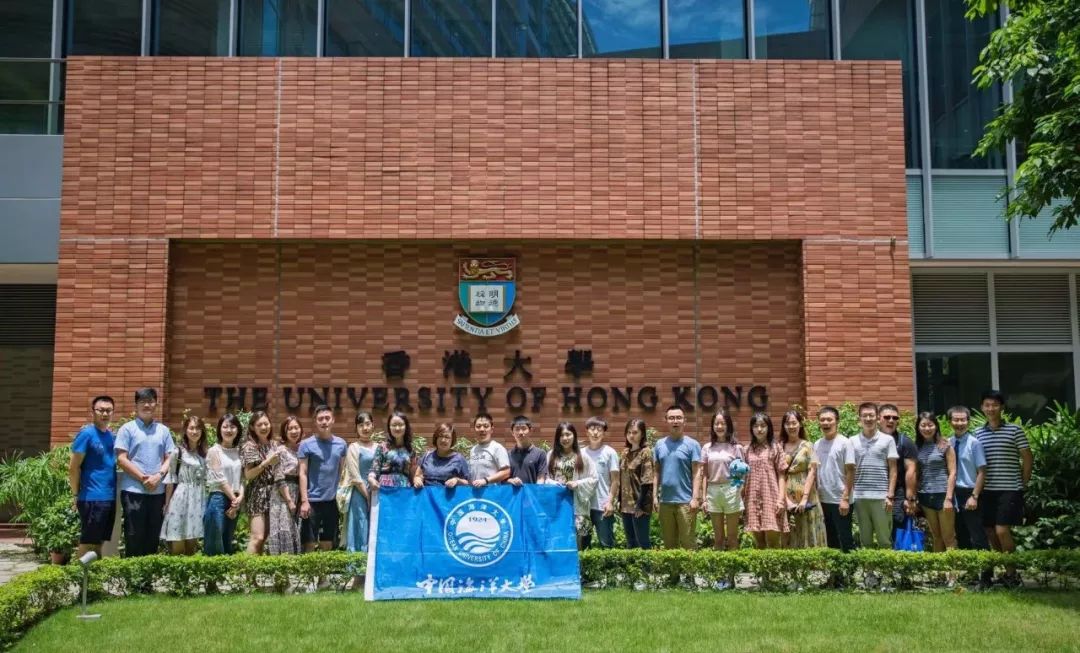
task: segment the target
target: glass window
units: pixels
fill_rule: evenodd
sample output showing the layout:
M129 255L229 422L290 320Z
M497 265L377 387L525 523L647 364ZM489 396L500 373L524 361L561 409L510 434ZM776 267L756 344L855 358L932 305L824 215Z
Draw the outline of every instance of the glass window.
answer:
M911 0L840 0L841 56L849 60L900 60L902 67L903 101L904 107L906 168L920 168L918 105L918 91L917 87L914 8Z
M998 358L1001 389L1006 397L1006 411L1027 420L1042 422L1050 419L1055 401L1075 409L1075 375L1071 352L1055 353L1000 353Z
M51 51L52 3L46 0L0 0L0 57L50 57Z
M241 0L240 11L240 28L239 55L244 56L314 56L316 52L317 12L318 0Z
M0 101L49 101L49 81L51 64L47 62L12 62L0 61Z
M565 57L577 55L577 0L499 0L496 9L496 55L502 57Z
M782 59L827 59L831 58L830 33L830 2L826 0L752 0L754 4L755 48L757 58Z
M411 36L410 40L411 56L491 57L491 0L413 0L410 6L411 16Z
M66 11L66 55L139 55L141 51L141 24L142 0L67 0ZM47 0L33 0L38 3Z
M185 56L225 56L229 54L230 0L156 0L153 15L154 23L152 53L162 55Z
M0 104L0 134L48 134L47 105L43 104L28 105L16 104Z
M392 56L399 57L404 54L404 0L327 0L326 17L325 56Z
M668 24L669 54L671 58L695 58L728 59L746 57L745 25L743 0L668 0Z
M582 53L586 57L641 58L658 58L662 57L661 40L661 8L659 0L623 0L619 2L608 0L582 0Z
M952 405L963 405L977 408L980 395L985 389L991 386L991 353L975 353L951 354L947 353L916 353L916 378L917 406L919 411L929 410L941 415Z
M972 153L981 138L985 126L993 117L1001 99L999 87L980 91L972 83L972 71L978 63L980 51L985 47L997 21L991 15L971 22L965 16L965 2L926 2L926 26L931 153L931 163L934 168L947 169L967 168L992 169L1005 167L1003 154L997 153L985 158L973 158Z

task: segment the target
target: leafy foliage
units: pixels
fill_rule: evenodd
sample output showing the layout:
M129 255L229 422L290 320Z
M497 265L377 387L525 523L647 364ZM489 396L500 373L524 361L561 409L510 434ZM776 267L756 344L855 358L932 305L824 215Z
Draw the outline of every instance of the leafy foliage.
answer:
M1018 167L1013 192L1006 209L1006 218L1025 217L1034 218L1055 199L1064 199L1052 209L1053 219L1049 232L1076 227L1080 213L1080 56L1080 4L1074 0L967 0L969 18L996 13L1002 1L1009 7L1010 18L993 33L974 71L974 82L982 88L1013 81L1014 97L988 125L975 153L981 155L1000 150L1012 139L1026 145L1027 157Z

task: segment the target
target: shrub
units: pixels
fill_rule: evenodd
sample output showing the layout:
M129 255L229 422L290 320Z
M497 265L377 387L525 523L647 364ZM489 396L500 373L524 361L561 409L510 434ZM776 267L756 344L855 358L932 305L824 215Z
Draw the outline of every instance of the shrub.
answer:
M61 498L29 522L28 534L37 548L44 552L57 553L68 555L75 549L80 533L80 525L78 516L74 509L70 498Z
M37 540L36 534L57 530L55 526L46 526L40 523L51 510L54 514L49 519L49 524L55 524L57 505L70 507L73 499L68 482L68 468L71 454L69 446L55 448L32 457L7 459L0 462L0 504L13 504L20 509L13 520L30 525L29 533L34 543L35 550L39 553L47 552L45 545Z

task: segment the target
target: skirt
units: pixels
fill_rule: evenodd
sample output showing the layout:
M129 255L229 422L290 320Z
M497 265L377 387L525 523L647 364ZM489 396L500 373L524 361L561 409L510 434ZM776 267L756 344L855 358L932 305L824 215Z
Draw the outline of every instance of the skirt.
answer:
M346 547L348 552L367 552L368 548L369 522L369 506L367 501L360 492L353 489L346 514Z
M200 539L204 536L203 516L207 499L206 487L204 483L179 483L175 487L161 530L160 538L169 542Z
M288 505L281 495L279 487L283 486L287 488L290 495L299 507L300 498L298 480L286 479L274 487L269 499L269 525L267 541L268 552L272 555L301 553L300 526L299 514L290 513Z

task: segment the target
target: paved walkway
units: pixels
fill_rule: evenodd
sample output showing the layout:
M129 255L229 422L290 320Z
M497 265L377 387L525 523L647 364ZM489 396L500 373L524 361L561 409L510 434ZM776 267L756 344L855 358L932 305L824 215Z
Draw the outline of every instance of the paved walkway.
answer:
M34 556L28 545L15 544L10 541L0 541L0 585L5 584L16 576L37 568L42 565Z

